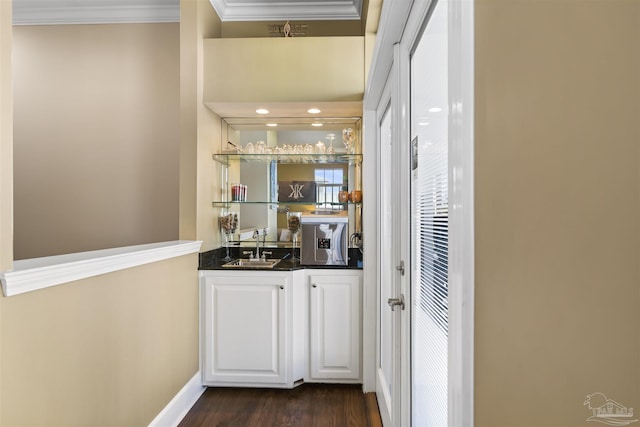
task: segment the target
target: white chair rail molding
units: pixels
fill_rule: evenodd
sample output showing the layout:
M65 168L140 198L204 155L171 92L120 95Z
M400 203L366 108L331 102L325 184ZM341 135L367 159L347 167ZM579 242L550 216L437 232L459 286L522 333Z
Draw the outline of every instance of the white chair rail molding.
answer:
M91 251L14 261L13 270L0 272L0 280L4 296L8 297L86 278L142 265L198 252L203 241L176 240L172 241L146 244Z

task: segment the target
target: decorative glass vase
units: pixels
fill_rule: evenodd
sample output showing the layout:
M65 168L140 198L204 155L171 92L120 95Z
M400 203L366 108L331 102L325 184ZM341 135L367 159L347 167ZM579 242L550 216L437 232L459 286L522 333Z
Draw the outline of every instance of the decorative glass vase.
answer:
M225 240L226 255L224 259L226 261L230 261L231 259L229 251L229 244L233 239L238 223L238 212L222 212L219 218L219 223L221 232L224 236Z

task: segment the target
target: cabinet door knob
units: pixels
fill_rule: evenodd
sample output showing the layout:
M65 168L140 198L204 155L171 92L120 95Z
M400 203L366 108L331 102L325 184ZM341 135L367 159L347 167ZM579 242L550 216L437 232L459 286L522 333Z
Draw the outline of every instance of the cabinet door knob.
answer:
M315 283L313 283L312 286L313 288L317 288L318 285Z
M285 288L283 287L285 286L281 285L278 287L282 290Z

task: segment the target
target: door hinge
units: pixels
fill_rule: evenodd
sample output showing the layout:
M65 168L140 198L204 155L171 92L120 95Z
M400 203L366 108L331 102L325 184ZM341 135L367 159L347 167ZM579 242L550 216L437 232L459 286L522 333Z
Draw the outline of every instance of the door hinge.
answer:
M403 260L401 260L399 264L399 265L396 266L396 270L400 272L403 277L405 273L405 265Z

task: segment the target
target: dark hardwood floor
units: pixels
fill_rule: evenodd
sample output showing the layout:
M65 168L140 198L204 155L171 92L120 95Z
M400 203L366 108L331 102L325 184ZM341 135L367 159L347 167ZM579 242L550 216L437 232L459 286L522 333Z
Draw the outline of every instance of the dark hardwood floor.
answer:
M361 385L303 384L291 390L243 388L208 388L181 422L178 427L207 426L216 427L333 427L382 427L376 399L374 393L363 393Z

